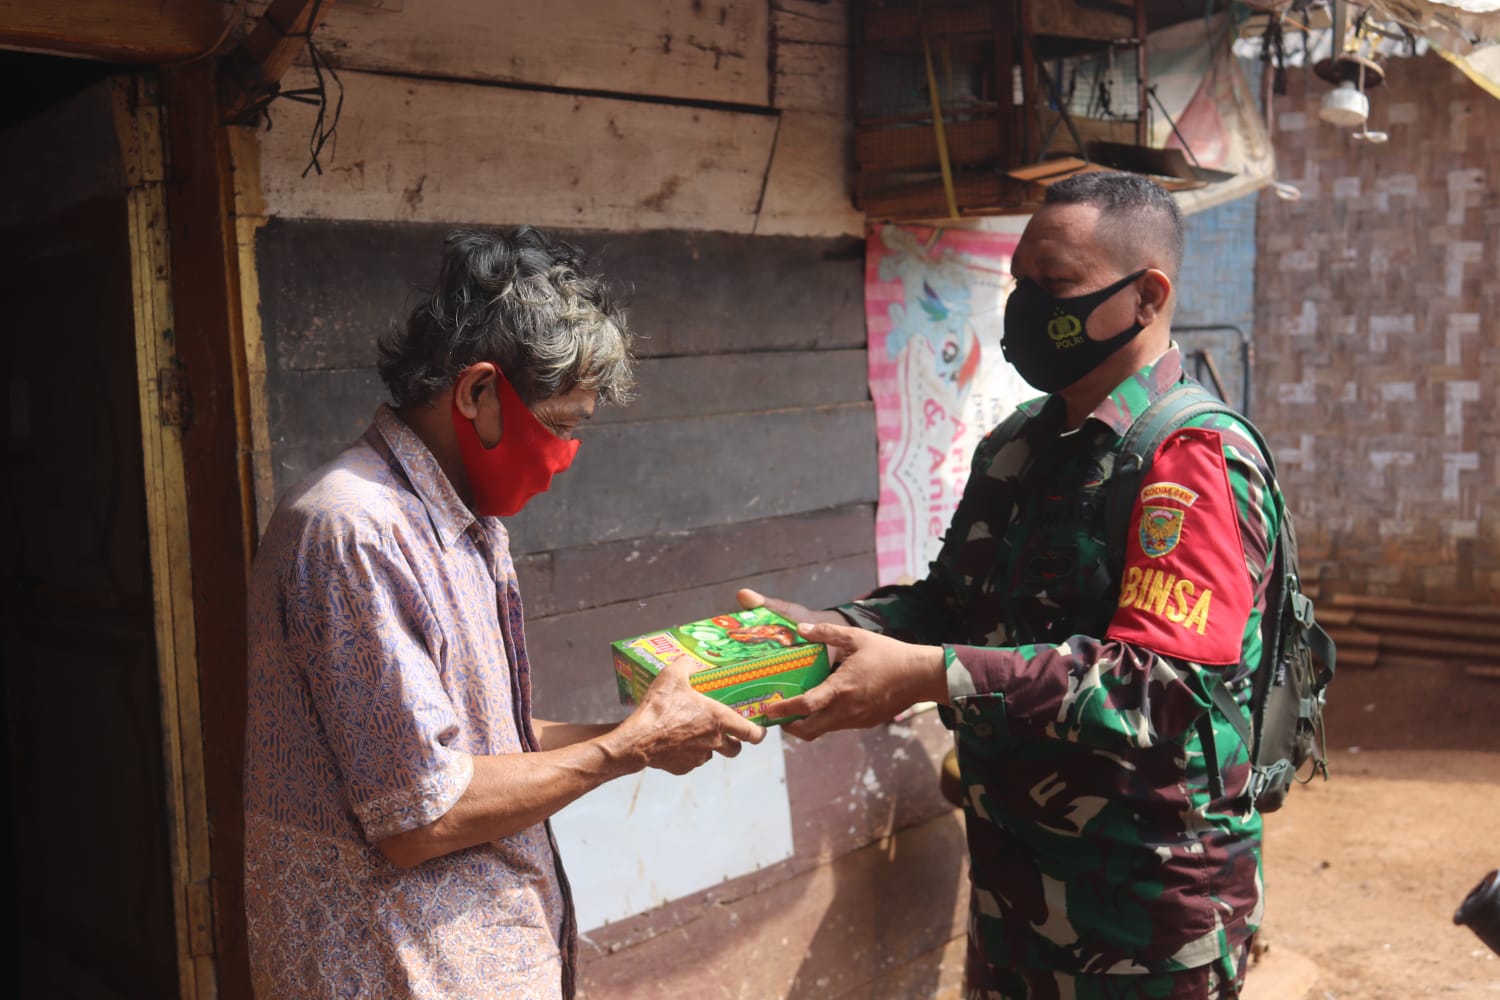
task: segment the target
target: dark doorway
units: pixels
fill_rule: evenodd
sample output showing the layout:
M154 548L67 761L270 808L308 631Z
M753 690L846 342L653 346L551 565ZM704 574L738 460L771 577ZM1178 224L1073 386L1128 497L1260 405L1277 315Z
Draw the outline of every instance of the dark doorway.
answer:
M179 994L161 713L135 354L131 254L121 170L102 159L119 153L102 84L30 114L1 131L3 200L0 205L0 299L5 302L4 517L3 685L5 808L0 868L10 915L9 995L30 998L176 998ZM71 163L79 169L28 169L41 163Z

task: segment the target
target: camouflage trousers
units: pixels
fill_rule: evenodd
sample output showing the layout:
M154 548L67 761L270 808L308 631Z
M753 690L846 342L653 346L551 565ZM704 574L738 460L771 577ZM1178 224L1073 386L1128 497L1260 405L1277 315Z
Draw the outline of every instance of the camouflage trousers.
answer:
M1079 975L1047 970L1016 969L996 974L996 970L988 970L988 981L981 984L967 983L965 989L964 1000L1237 1000L1243 987L1249 952L1248 946L1237 955L1224 957L1206 966L1172 973L1130 975Z

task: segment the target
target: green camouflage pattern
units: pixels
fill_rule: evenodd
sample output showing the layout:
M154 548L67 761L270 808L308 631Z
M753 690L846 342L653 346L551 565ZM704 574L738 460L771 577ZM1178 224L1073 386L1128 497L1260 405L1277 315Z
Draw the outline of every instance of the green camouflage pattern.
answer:
M1239 420L1213 413L1190 424L1219 430L1236 507L1254 607L1244 624L1240 664L1210 668L1105 638L1118 593L1105 542L1105 488L1124 434L1151 402L1184 377L1177 348L1118 387L1075 432L1063 432L1063 400L1052 396L1022 406L1030 418L1013 440L997 440L994 432L979 445L962 501L926 578L912 585L886 587L839 609L857 625L915 643L945 645L952 708L941 709L957 743L971 857L970 958L966 977L974 996L998 995L1008 969L1054 970L1075 975L1136 975L1198 969L1239 951L1253 935L1261 916L1260 818L1248 801L1249 759L1232 726L1211 707L1214 671L1222 671L1243 706L1260 656L1260 627L1278 518L1265 460ZM1227 794L1211 801L1209 775L1196 722L1210 714Z

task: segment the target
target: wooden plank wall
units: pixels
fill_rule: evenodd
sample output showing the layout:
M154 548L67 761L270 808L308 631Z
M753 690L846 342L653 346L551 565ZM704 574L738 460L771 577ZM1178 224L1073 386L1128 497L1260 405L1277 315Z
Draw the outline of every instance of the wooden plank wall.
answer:
M868 588L873 578L874 423L865 380L861 303L862 255L855 241L662 232L610 234L562 231L596 255L605 273L636 289L629 319L640 332L640 399L628 408L606 409L585 429L579 458L548 494L508 521L514 553L521 558L532 646L574 672L537 678L539 714L601 717L615 712L612 678L597 654L651 613L669 619L721 611L738 579L778 572L818 579L806 600L833 601ZM277 496L360 434L384 392L373 365L375 337L403 317L415 283L433 278L446 226L275 219L261 228L258 243L274 490Z
M434 278L443 235L456 224L493 227L532 222L584 246L607 276L630 287L630 323L639 335L639 401L595 417L574 467L510 525L526 606L539 715L579 719L620 717L604 647L622 634L724 610L741 582L824 606L874 585L875 427L867 386L863 308L863 219L848 203L847 14L840 0L777 0L769 4L550 2L545 11L517 2L455 0L439 5L339 3L318 35L345 87L336 151L306 175L311 109L279 103L259 141L264 213L251 248L258 277L260 329L246 336L264 347L266 447L255 457L262 524L275 497L361 433L383 391L373 367L375 338L405 316L417 288ZM786 747L796 855L785 863L592 934L584 981L587 995L703 996L704 975L732 976L731 995L864 996L877 976L921 996L956 974L951 941L962 929L963 854L960 827L937 793L936 768L949 739L930 713L906 725ZM867 919L891 881L916 887L900 916ZM755 980L746 972L806 952L781 975ZM300 69L286 86L306 85L311 75ZM712 971L693 957L712 953Z

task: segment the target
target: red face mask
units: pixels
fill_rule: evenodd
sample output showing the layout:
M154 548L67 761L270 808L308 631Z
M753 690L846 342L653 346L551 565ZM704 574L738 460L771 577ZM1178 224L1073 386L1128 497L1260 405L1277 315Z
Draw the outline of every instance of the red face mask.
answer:
M495 371L502 421L502 438L493 449L484 447L472 420L461 414L455 392L451 412L463 463L473 494L476 512L486 516L510 516L519 512L532 497L549 489L553 477L570 466L580 445L578 440L563 440L546 428L524 404L498 367Z

